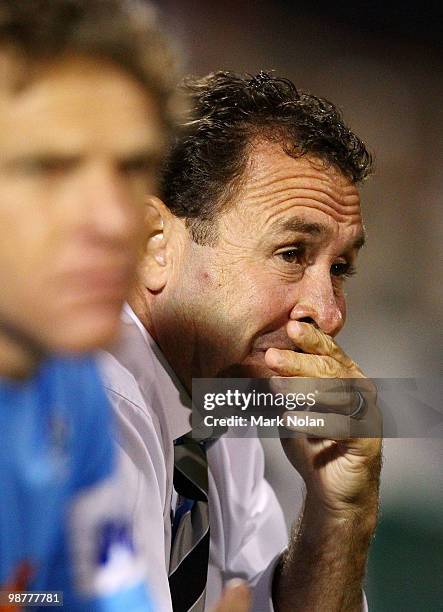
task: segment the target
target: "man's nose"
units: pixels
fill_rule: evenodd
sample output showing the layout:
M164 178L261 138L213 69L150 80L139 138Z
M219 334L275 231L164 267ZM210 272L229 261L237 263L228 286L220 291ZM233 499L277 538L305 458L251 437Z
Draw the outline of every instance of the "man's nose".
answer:
M299 286L300 292L298 295L297 303L293 308L290 314L290 320L306 321L313 324L321 330L329 335L334 336L341 330L344 324L344 307L337 299L329 272L327 273L317 272L306 273Z
M119 241L131 239L136 235L142 225L142 204L136 194L119 174L111 168L104 168L90 175L84 187L85 224L96 236L105 239Z

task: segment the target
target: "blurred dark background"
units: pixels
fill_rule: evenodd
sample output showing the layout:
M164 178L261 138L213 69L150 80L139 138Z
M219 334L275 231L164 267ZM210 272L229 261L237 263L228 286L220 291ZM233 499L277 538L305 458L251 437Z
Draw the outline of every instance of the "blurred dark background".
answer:
M341 108L346 119L376 155L376 174L363 188L364 216L369 239L361 258L359 275L348 284L349 317L346 328L338 340L370 377L413 377L442 375L442 305L443 87L443 2L435 0L421 3L395 2L327 2L303 3L289 0L253 2L235 0L213 3L196 0L165 0L158 2L170 30L186 55L183 71L201 75L213 70L227 69L252 73L269 68L294 81L298 88L329 98ZM366 591L372 612L425 612L443 609L443 447L441 439L390 439L385 441L381 518L371 553ZM300 507L299 482L282 453L278 440L265 440L268 476L278 494L290 523Z
M314 6L304 6L302 11L315 17L321 18L325 16L331 21L337 24L343 23L353 28L356 32L360 32L367 37L378 37L382 39L386 37L404 38L421 43L442 45L443 6L440 0L432 0L423 3L415 2L388 2L380 0L373 0L369 2L353 2L349 0L334 3L323 0L317 0ZM293 15L299 12L301 4L288 0L278 0L272 4L276 7L281 6Z

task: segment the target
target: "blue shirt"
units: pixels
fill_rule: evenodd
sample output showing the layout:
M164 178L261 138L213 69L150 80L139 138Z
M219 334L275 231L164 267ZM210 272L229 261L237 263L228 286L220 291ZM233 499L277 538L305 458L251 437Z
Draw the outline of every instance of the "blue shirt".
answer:
M129 611L146 612L151 610L132 542L132 531L128 516L119 504L119 491L113 482L114 452L110 409L93 359L88 357L54 357L43 362L33 377L25 381L0 380L0 590L41 591L63 591L65 610Z

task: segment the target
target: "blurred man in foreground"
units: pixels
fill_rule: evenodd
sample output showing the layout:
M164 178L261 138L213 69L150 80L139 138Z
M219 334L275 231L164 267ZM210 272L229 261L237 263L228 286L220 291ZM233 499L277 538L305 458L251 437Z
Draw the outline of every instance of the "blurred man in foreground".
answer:
M169 112L171 63L167 47L143 7L119 0L2 0L0 7L0 369L0 591L63 591L66 610L150 610L144 589L143 574L133 550L131 524L112 481L114 461L110 413L92 357L79 355L108 343L116 335L121 308L131 286L142 240L143 201L146 191L156 190L156 175L170 121Z
M151 228L135 294L124 316L124 331L120 345L106 363L107 385L121 425L121 444L132 470L126 493L134 505L139 533L150 562L150 581L163 611L205 610L231 576L242 576L254 589L253 610L353 612L366 606L361 592L369 543L376 524L380 465L380 438L343 436L340 422L320 438L281 439L286 455L305 480L307 493L303 517L288 544L281 509L263 475L263 453L258 439L223 438L199 444L189 435L191 378L201 377L321 377L365 379L361 371L333 340L343 326L346 313L344 282L353 273L358 253L364 241L358 185L370 172L371 159L362 142L346 127L335 106L324 100L298 92L291 82L262 73L253 78L220 72L185 84L192 111L169 155L163 178L162 200L150 198L146 213ZM365 413L373 414L375 405L366 405Z

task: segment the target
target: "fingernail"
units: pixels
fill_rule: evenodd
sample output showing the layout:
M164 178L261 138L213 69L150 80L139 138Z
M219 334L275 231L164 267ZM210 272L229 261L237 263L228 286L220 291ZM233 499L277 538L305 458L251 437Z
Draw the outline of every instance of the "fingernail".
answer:
M303 330L303 326L297 321L292 321L288 323L288 331L289 331L295 334L301 335L301 334Z

